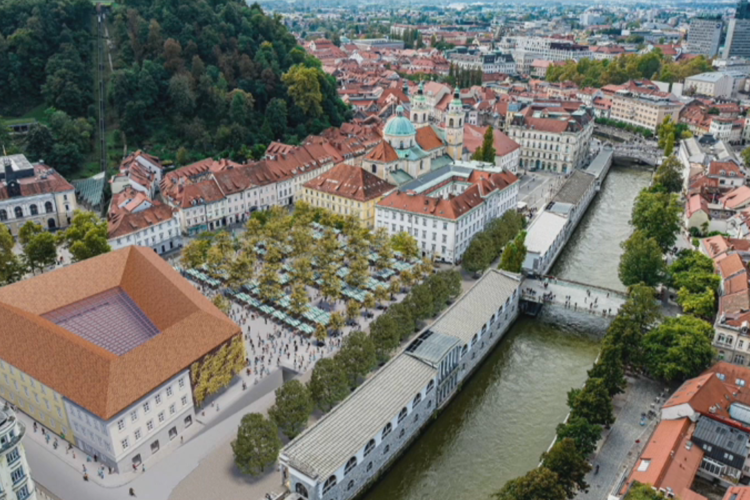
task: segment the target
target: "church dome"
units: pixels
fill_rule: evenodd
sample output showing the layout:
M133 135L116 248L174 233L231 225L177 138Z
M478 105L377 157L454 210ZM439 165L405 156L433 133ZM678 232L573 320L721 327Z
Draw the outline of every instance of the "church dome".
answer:
M400 105L397 109L397 116L389 120L385 128L384 133L385 135L394 136L412 136L416 134L416 129L412 123L407 117L403 116L403 109Z

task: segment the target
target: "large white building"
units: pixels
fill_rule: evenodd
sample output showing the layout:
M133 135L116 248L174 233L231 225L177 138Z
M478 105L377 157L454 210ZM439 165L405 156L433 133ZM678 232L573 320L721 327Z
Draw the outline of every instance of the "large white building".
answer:
M592 59L592 54L588 46L584 46L568 40L553 38L519 36L517 37L504 37L502 44L503 48L510 51L516 63L517 73L529 74L533 60L560 61L574 60L578 61L585 58Z
M74 212L78 207L74 187L52 168L43 164L33 165L21 154L0 157L0 222L8 227L12 235L17 236L20 228L26 223L30 221L40 224L44 229L53 230L67 227L71 222Z
M734 79L730 73L726 72L710 72L694 75L686 78L684 83L683 92L692 93L697 95L725 99L731 98L734 87Z
M584 166L588 157L594 125L594 116L591 110L582 108L572 113L563 113L551 112L545 109L538 111L528 108L527 112L512 116L508 130L508 137L521 145L520 168L532 170L546 170L565 173Z
M688 44L688 51L692 53L704 55L710 58L716 56L719 50L721 35L723 24L721 18L693 18L690 23L687 40Z
M390 235L406 232L412 235L417 241L422 254L449 263L459 262L464 252L475 235L484 230L487 224L518 205L518 178L512 173L487 164L474 162L443 167L404 185L377 203L375 226L387 229Z
M0 411L0 497L4 500L34 500L38 498L35 489L35 485L32 479L24 448L21 442L26 432L26 428L18 419L15 412L7 404Z
M739 57L750 58L750 19L745 19L733 18L729 20L723 54L723 58Z
M517 275L491 269L469 291L452 305L400 353L315 424L297 437L281 451L280 460L287 489L305 500L349 500L359 495L394 462L438 410L448 404L466 379L499 342L519 314L520 280Z

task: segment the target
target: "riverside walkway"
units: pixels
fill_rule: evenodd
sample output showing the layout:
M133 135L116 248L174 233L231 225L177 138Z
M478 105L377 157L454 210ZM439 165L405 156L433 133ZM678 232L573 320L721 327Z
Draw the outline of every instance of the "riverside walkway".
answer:
M577 311L588 312L595 315L606 317L614 317L627 299L627 295L623 292L615 290L552 277L536 278L526 277L521 285L522 299L526 301L542 304L549 303L560 305Z

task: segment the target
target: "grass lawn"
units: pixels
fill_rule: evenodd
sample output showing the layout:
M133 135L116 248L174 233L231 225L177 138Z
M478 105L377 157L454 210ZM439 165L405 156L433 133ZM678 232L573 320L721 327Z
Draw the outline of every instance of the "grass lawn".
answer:
M3 119L3 123L7 126L22 124L34 121L46 123L46 117L45 112L47 108L46 104L42 103L28 111L20 117Z

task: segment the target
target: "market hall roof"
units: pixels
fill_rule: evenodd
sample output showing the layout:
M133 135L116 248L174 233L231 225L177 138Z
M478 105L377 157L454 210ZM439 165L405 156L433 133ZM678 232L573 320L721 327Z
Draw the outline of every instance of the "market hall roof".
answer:
M240 333L240 329L196 289L149 248L131 246L99 256L0 288L0 358L103 419L108 420L204 356ZM85 303L104 293L119 297L122 303L111 307L112 316L90 316L90 321L74 325L56 324L48 318L72 306L83 312L92 311ZM119 319L118 329L114 330L106 317ZM121 346L118 339L123 333L128 337ZM126 312L123 308L135 305L135 309Z

